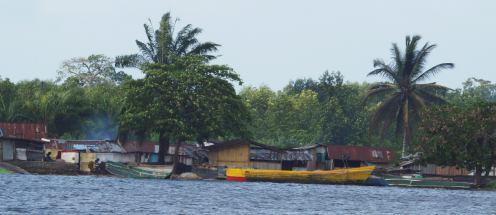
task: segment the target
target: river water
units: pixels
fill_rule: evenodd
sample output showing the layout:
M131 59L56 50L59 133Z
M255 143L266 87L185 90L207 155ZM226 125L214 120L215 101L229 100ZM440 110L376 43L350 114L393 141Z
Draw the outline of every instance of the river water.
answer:
M193 214L475 214L496 214L496 192L488 191L455 190L408 188L356 186L344 185L329 185L261 183L214 181L139 180L108 177L84 176L48 176L12 174L10 175L0 175L0 214Z

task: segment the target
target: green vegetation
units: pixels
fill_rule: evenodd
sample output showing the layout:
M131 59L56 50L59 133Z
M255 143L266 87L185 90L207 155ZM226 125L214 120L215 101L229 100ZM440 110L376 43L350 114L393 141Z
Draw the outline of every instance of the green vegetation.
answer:
M488 183L483 186L484 188L491 189L496 189L496 181L492 181Z
M482 181L481 176L485 173L486 177L495 165L496 161L496 138L495 134L496 128L496 104L494 100L496 94L495 85L488 81L471 78L464 85L464 89L455 91L449 96L451 103L446 105L431 107L422 112L419 133L417 138L415 151L422 152L424 161L444 166L454 166L474 170L475 184L480 185Z

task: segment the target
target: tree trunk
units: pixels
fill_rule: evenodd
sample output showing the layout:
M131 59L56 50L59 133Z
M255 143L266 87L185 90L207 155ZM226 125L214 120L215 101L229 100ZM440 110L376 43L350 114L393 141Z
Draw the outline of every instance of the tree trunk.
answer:
M402 153L402 157L405 157L406 155L407 150L411 143L411 139L409 121L409 112L408 99L407 99L404 104L403 109L403 138Z
M175 145L175 147L173 159L173 165L172 174L176 175L178 171L179 159L179 154L180 146L182 141L180 140L178 140Z
M475 169L474 178L474 182L476 187L479 187L481 185L482 179L482 165L476 165Z
M158 160L159 164L165 164L165 157L168 153L169 147L169 137L166 135L162 133L161 132L159 139L159 156Z

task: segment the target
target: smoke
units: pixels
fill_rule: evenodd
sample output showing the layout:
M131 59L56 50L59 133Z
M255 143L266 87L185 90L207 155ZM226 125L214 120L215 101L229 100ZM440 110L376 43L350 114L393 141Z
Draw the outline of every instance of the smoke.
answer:
M83 124L81 132L86 136L84 138L88 140L115 140L117 137L118 127L117 120L113 119L106 115L97 115L90 118Z

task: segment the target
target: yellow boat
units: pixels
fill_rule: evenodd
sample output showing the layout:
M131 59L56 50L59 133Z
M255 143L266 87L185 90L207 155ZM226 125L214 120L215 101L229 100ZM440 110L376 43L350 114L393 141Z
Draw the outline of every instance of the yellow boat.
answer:
M376 166L367 166L365 167L351 168L320 171L321 170L313 171L299 171L277 170L266 170L250 169L228 168L226 172L227 180L232 181L258 181L281 182L313 183L338 184L359 184L363 183L368 179L375 167Z

